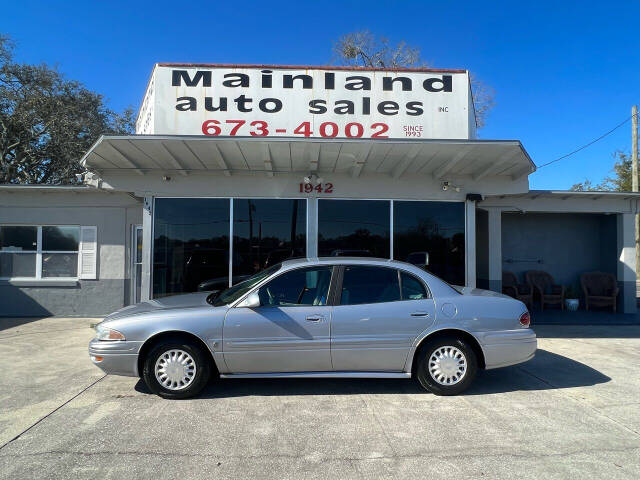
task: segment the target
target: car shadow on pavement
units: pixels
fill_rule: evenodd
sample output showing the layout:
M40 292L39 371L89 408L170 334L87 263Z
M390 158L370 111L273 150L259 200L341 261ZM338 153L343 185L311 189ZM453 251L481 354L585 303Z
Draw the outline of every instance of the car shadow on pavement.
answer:
M586 387L608 382L612 379L591 367L575 360L543 349L537 349L535 358L522 364L498 369L482 371L468 390L462 395L478 395L494 393L503 393L515 391L534 391L581 387Z
M535 391L590 386L611 381L609 377L584 364L563 356L539 348L535 358L521 365L480 372L470 388L461 395L477 395L524 391ZM402 379L300 379L233 379L212 381L197 398L206 399L252 396L332 395L377 394L412 394L427 393L414 381ZM151 393L141 379L134 387L139 393Z

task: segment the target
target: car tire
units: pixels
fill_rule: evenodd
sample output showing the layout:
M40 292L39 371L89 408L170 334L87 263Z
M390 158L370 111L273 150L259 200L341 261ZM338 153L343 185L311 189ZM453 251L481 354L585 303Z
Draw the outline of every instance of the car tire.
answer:
M446 336L429 341L421 350L416 371L416 377L421 386L437 395L445 396L456 395L466 390L475 378L478 367L478 360L472 347L458 336Z
M143 379L150 390L161 397L169 399L182 399L192 397L198 394L208 383L211 373L210 359L200 346L187 340L178 339L174 341L168 340L160 342L152 348L144 360L143 373Z

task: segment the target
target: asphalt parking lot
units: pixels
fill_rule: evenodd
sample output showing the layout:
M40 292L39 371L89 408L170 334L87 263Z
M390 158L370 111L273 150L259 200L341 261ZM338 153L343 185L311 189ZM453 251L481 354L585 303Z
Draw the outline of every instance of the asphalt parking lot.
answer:
M212 383L198 399L168 402L150 394L136 378L106 376L89 362L86 349L93 332L87 319L48 319L36 320L0 319L0 478L292 478L472 478L565 479L640 478L640 326L538 326L539 351L535 359L523 365L481 373L471 389L459 397L438 397L421 391L412 381L400 380L231 380Z

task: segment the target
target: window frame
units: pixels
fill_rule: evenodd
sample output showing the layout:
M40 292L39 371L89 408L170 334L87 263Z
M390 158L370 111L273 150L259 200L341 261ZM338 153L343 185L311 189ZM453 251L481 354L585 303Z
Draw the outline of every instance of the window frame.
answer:
M37 229L36 240L36 250L26 251L4 251L0 249L0 253L32 254L36 254L35 276L28 276L10 277L0 276L0 280L9 281L31 281L35 280L45 282L49 282L75 280L79 280L81 265L81 244L82 226L78 224L42 224L38 225L32 224L0 224L0 229L8 227L34 227ZM43 250L43 237L42 233L43 227L78 227L78 249L74 251L67 251ZM42 274L42 262L43 254L77 254L77 259L76 276L66 277L44 277Z
M305 254L302 258L309 257L310 248L310 242L317 242L317 217L315 224L315 231L311 230L314 225L310 222L310 217L312 205L312 200L317 200L312 197L302 196L267 196L263 195L259 196L244 195L234 196L195 196L173 195L160 195L152 197L151 210L150 258L149 275L150 280L149 291L149 298L162 298L156 295L153 290L155 270L154 266L155 252L155 234L158 227L156 221L156 201L164 199L219 199L228 201L229 215L228 227L229 243L228 288L233 286L234 226L234 200L243 200L247 199L256 200L304 200L305 210L305 226L304 230L306 238L304 246Z
M426 283L416 275L405 270L397 269L399 278L400 287L400 291L401 301L413 301L428 300L432 300L433 298L431 291ZM412 278L424 287L426 293L426 297L421 299L412 299L408 298L404 299L403 292L402 273Z
M348 306L369 305L373 305L385 303L393 303L403 301L402 298L399 269L393 266L370 265L362 264L342 264L339 273L339 280L336 293L336 306ZM374 302L351 304L342 304L342 291L345 269L348 267L377 268L396 271L396 276L398 277L399 299L385 302Z
M347 306L370 305L374 305L384 303L388 304L392 303L409 301L434 300L430 289L424 281L414 274L403 269L393 266L372 265L352 264L343 264L335 266L338 268L336 283L334 306ZM353 266L368 268L378 268L395 270L398 277L399 295L399 299L386 302L363 303L353 304L342 304L342 288L344 277L344 268ZM401 274L404 273L411 276L424 286L428 298L420 299L407 299L403 298L402 289L402 281Z
M315 265L303 265L296 267L287 269L281 272L277 273L273 276L266 279L259 285L258 285L242 298L245 298L252 293L259 293L260 289L267 286L268 284L282 276L298 270L320 268L328 268L331 275L328 288L326 305L315 305L298 304L282 306L283 305L261 305L260 308L278 308L321 307L326 307L335 306L336 291L335 290L337 282L337 269L339 266L331 264L317 264Z

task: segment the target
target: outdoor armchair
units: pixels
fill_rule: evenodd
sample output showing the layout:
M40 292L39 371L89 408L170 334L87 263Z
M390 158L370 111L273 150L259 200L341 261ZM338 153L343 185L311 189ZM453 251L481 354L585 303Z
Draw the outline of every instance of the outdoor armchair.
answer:
M564 310L564 286L555 284L553 277L549 273L542 271L528 271L526 274L527 281L538 294L540 298L540 302L541 310L544 310L545 304L560 304L561 309Z
M585 309L588 310L590 306L611 306L614 312L616 312L617 296L619 291L616 279L613 274L602 272L587 272L581 275L580 279L585 298Z
M533 289L531 285L518 283L518 279L514 273L509 271L502 271L502 293L510 296L525 303L528 307L532 307L533 297Z

